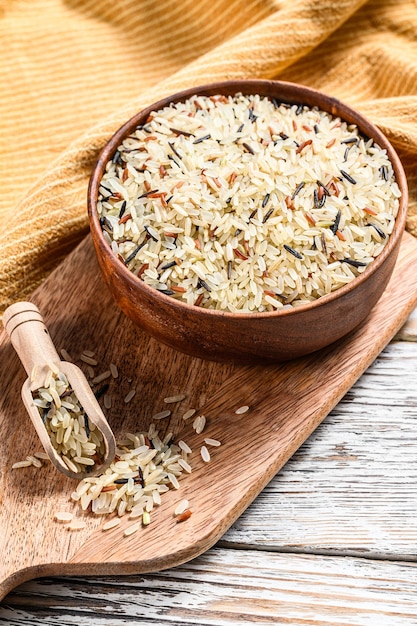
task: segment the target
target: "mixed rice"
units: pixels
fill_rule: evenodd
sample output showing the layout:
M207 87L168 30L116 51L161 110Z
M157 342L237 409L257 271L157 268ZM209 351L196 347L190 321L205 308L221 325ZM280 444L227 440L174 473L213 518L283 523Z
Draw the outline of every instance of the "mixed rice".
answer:
M315 108L283 104L258 95L219 96L197 96L154 112L124 140L108 165L100 184L97 207L104 236L114 253L135 274L152 287L188 304L234 312L271 311L287 306L298 306L334 291L360 274L383 249L392 231L399 204L400 191L386 151L360 135L358 128Z
M52 445L70 471L77 473L86 473L94 466L102 464L105 452L105 444L102 433L89 419L72 388L65 374L57 370L48 369L43 387L37 389L33 394L33 403L37 408L44 424Z
M130 520L139 517L143 519L143 514L146 513L145 522L154 507L161 504L161 495L171 488L178 489L180 485L178 479L182 474L191 472L191 467L187 461L189 454L188 447L175 444L172 439L173 434L169 433L161 439L155 426L151 424L148 432L128 433L123 440L118 441L115 460L104 473L96 477L86 477L79 484L71 496L73 500L79 502L83 510L91 509L94 514L105 515L116 513L119 517L129 513Z
M161 504L161 495L167 491L180 489L180 479L192 472L191 458L193 451L183 439L175 441L172 431L161 436L153 421L147 431L126 434L117 441L115 458L108 468L100 474L82 478L70 498L83 511L108 518L101 527L104 532L117 527L124 515L135 522L125 528L123 535L129 536L151 523L151 512ZM101 464L105 449L102 434L88 418L74 393L65 374L52 363L47 369L44 385L33 392L33 402L38 409L53 446L72 472L88 473L88 468L96 463ZM73 511L57 510L53 518L71 531L79 531L87 527L86 519L76 517ZM43 451L29 455L23 460L13 463L12 470L31 467L41 468L50 457ZM93 388L110 377L118 380L120 371L114 363L110 363L109 369L96 376L93 370L90 383ZM183 522L191 518L192 512L187 498L177 502L173 515L177 522ZM200 455L206 463L212 459L208 448L217 449L222 441L206 436L200 447ZM163 397L163 404L177 408L187 396L183 392ZM200 414L191 422L195 433L202 434L207 424L206 416ZM84 350L79 358L90 368L98 363L94 358L95 352ZM152 420L165 420L171 416L172 410L164 410L153 414ZM106 383L94 391L96 398L106 397L110 383ZM196 409L191 408L182 413L182 420L187 421L197 413ZM61 349L61 355L69 362L73 361L66 349ZM36 366L31 375L32 380L39 374Z

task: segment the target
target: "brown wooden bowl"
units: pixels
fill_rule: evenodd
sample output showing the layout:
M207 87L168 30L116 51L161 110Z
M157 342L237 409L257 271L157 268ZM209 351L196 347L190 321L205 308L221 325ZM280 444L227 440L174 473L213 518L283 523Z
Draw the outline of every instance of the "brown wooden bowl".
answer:
M364 320L384 291L393 270L405 225L408 197L406 177L400 161L393 147L379 129L358 113L336 99L304 86L284 82L263 80L243 80L216 83L189 89L166 98L140 112L122 126L111 138L102 150L91 176L88 193L88 208L92 238L101 270L115 300L125 314L157 340L187 354L209 360L251 362L270 360L284 361L313 352L330 344L350 332ZM113 253L103 236L96 207L99 184L105 170L106 163L112 158L121 142L155 110L195 95L233 95L238 93L268 96L282 102L316 107L351 124L356 124L361 134L374 140L387 151L402 195L394 229L384 249L362 274L332 293L300 307L273 312L253 313L237 313L225 312L188 305L153 289L132 273Z

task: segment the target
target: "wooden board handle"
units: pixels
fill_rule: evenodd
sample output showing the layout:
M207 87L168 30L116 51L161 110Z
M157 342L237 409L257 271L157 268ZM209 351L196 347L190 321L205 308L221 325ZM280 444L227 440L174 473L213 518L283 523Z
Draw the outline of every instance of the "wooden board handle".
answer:
M45 377L45 370L50 362L58 366L61 360L50 337L39 309L32 302L17 302L6 309L3 318L3 325L32 383L32 389L37 388L42 385Z

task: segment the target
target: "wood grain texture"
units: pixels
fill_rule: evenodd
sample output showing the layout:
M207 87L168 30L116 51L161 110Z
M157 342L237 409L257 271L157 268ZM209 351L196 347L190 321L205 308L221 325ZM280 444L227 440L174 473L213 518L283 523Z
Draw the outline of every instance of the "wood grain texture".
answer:
M395 339L399 340L408 341L417 341L417 309L414 309L411 313L405 324L401 328L395 336Z
M417 561L417 467L415 461L417 457L417 342L396 342L389 344L319 427L286 464L285 468L276 476L222 538L221 545L233 548L256 546L260 549L284 552L363 556L369 558Z
M57 508L69 508L68 497L74 486L72 481L47 468L38 473L32 468L10 472L11 464L37 448L36 437L26 428L27 418L19 400L19 390L25 374L4 336L0 348L2 368L0 433L2 472L2 494L0 547L3 557L1 565L2 595L24 579L45 574L84 574L144 572L167 568L197 556L216 542L337 403L405 321L417 299L417 277L410 263L417 255L415 241L406 234L394 275L383 297L364 325L341 343L318 354L283 365L250 368L199 361L172 351L145 336L117 311L99 277L90 242L86 240L36 294L34 299L42 312L57 347L64 347L76 357L85 348L95 349L100 363L116 362L121 372L113 409L108 412L109 422L117 434L147 426L153 413L161 409L161 398L180 391L187 393L187 399L163 427L186 439L194 450L193 473L184 481L180 493L172 491L164 496L163 505L154 515L152 524L138 534L121 540L121 530L115 529L103 534L99 527L103 521L85 513L86 528L73 534L52 520ZM219 438L224 444L215 451L209 470L197 453L203 439L181 420L182 411L191 406L200 407L209 420L204 436ZM179 528L172 516L173 504L183 497L188 497L195 514ZM139 392L128 406L119 401L134 384ZM239 418L234 411L243 404L251 405L250 412ZM122 520L122 529L129 522Z
M153 625L246 623L238 614L235 587L247 589L247 582L250 575L250 623L265 624L263 612L267 603L276 606L275 624L280 617L290 624L358 624L400 626L416 623L415 564L381 562L383 540L385 554L394 561L414 554L416 542L414 522L417 514L414 465L415 451L414 398L416 391L417 344L391 343L357 382L325 420L225 535L221 543L229 549L214 549L184 566L155 575L125 577L40 579L20 586L8 595L0 609L0 624L41 626L55 624L109 626L138 623ZM307 558L275 552L315 550L316 555ZM318 553L328 549L330 540L339 558L320 557ZM367 556L367 560L346 558L345 552L354 550ZM326 606L331 602L334 613L329 617ZM267 588L263 574L265 569L269 572ZM242 572L236 574L237 562Z
M117 578L96 578L87 585L85 580L73 578L63 580L47 579L27 583L8 596L6 605L0 608L0 623L10 626L32 625L107 626L140 624L146 626L181 626L191 624L218 626L249 624L265 625L280 624L322 626L330 625L347 626L413 626L417 620L417 568L416 564L375 561L360 559L277 554L259 551L222 550L217 548L185 565L158 574Z

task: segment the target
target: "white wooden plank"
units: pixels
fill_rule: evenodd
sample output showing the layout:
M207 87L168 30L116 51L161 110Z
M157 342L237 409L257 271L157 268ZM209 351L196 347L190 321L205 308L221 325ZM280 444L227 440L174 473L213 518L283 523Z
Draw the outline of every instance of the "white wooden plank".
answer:
M401 558L415 560L417 554L417 343L397 343L389 345L342 401L227 533L221 545L256 546L269 549L309 553L367 555L380 558Z
M224 626L234 624L272 624L283 623L294 625L308 624L315 626L330 624L364 626L408 626L417 624L417 565L350 558L340 558L277 554L264 552L214 549L184 566L153 575L92 579L88 581L80 579L43 579L24 584L6 598L6 605L0 608L0 623L16 626L26 625L109 626L132 624L170 626L191 624Z

